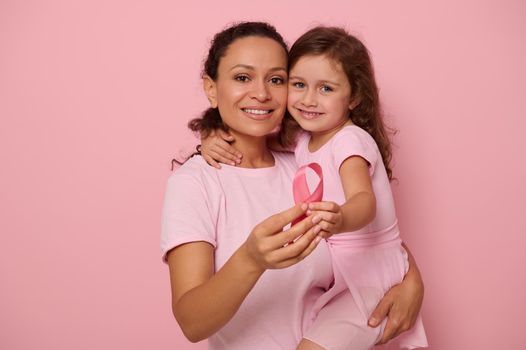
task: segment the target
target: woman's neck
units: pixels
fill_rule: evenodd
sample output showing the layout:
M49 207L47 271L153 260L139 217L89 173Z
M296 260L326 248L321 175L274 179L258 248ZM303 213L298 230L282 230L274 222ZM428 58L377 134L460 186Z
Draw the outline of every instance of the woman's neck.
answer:
M267 145L267 136L258 137L240 134L231 131L232 136L234 136L235 140L232 144L235 148L239 150L243 155L241 162L237 167L248 168L261 168L275 166L274 158Z

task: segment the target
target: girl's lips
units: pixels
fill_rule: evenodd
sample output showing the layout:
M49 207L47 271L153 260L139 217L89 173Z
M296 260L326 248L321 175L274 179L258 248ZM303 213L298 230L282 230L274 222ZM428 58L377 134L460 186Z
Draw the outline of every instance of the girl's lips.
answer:
M242 111L250 118L256 120L264 120L269 119L272 115L273 109L252 108L241 108Z
M311 120L319 117L325 113L320 112L308 111L306 111L301 109L297 109L300 113L302 117L308 120Z

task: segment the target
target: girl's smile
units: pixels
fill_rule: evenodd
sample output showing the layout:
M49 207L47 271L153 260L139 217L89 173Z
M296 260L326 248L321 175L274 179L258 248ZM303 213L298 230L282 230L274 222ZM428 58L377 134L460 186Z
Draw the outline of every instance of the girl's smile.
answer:
M340 64L323 55L308 55L300 58L291 69L289 73L288 107L291 115L300 125L305 130L311 132L313 138L329 138L349 121L349 112L352 107L351 100L351 87L347 77Z

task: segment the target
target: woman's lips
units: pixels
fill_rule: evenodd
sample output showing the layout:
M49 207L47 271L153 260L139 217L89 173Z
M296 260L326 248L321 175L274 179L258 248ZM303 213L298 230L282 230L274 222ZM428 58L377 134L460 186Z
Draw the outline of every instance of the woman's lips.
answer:
M241 108L242 111L250 118L256 120L264 120L270 118L274 110L273 109L261 108Z

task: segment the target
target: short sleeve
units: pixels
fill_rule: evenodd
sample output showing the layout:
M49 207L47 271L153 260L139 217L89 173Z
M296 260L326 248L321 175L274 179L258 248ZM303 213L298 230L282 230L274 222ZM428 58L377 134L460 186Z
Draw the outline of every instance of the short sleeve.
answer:
M357 127L353 126L344 129L335 136L332 152L334 159L334 163L337 169L339 169L344 161L348 158L354 156L360 156L368 162L369 166L369 172L372 177L378 160L378 149L372 137L363 130Z
M213 216L213 211L210 210L211 203L204 186L197 178L188 174L178 175L176 171L168 180L164 200L161 223L161 247L162 259L166 264L166 254L172 249L182 244L191 242L204 241L209 243L216 247L216 231Z

